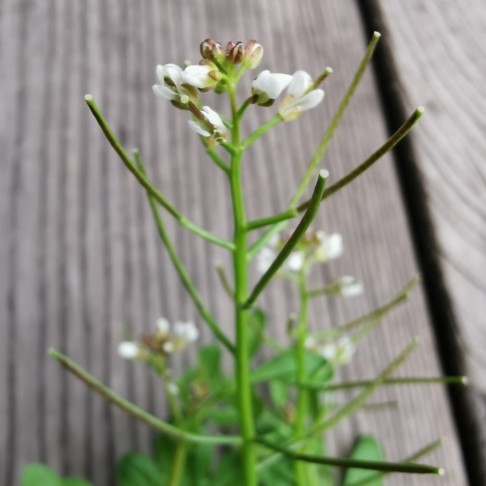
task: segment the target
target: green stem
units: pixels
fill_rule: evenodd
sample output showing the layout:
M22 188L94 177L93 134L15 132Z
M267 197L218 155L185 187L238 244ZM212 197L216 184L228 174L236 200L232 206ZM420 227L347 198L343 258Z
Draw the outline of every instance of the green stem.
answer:
M223 332L213 316L203 303L202 299L193 284L191 279L177 253L163 222L155 200L151 194L147 191L149 201L160 237L166 248L173 265L184 287L192 299L203 320L204 320L215 336L231 353L235 352L234 346L229 340ZM146 173L142 163L139 152L135 149L134 157L141 172Z
M336 466L344 468L355 468L387 472L394 472L420 474L427 474L444 475L443 469L437 467L425 465L400 462L384 462L339 458L325 457L295 452L279 445L269 442L263 439L256 439L258 443L270 449L278 452L295 461L302 461L310 463Z
M241 145L242 150L245 150L251 145L258 139L262 137L266 132L284 120L278 114L266 122L249 135L247 139L242 142Z
M299 301L300 305L298 326L297 329L296 355L296 378L299 383L305 381L306 377L305 358L306 351L305 346L305 342L308 331L308 323L309 301L306 282L306 270L305 265L299 276L298 289L299 287ZM306 420L309 409L309 390L302 387L298 391L296 412L294 430L294 436L299 437L305 432ZM305 486L307 482L305 465L301 461L297 461L294 466L296 482L297 486ZM305 443L303 446L300 452L305 452Z
M253 304L275 274L280 268L298 243L316 216L325 190L328 173L322 170L319 175L309 207L296 228L269 268L262 276L255 286L250 296L243 306L248 309Z
M323 196L324 199L331 196L354 180L367 170L379 160L407 135L424 113L424 107L418 107L414 112L402 125L381 147L368 157L365 161L334 184L330 186ZM298 206L298 211L304 211L309 205L311 201L307 201Z
M182 440L187 442L211 445L228 445L237 446L241 444L241 438L233 436L209 436L190 433L159 419L117 394L71 360L54 349L50 349L48 354L55 359L66 369L83 382L90 388L104 398L122 410L156 430L176 440Z
M248 222L247 226L248 232L262 227L267 226L283 221L293 218L299 214L296 209L289 209L281 213L268 217Z
M295 206L305 192L319 163L324 155L331 139L342 117L344 112L350 101L363 75L368 64L371 59L377 44L381 36L378 32L374 32L364 56L361 61L356 72L329 125L300 182L297 189L294 194L289 205L291 207Z
M169 482L169 486L179 486L181 482L183 475L186 462L187 454L187 444L182 441L178 441L174 455Z
M241 436L243 441L242 452L243 476L245 486L257 486L256 463L256 456L255 445L253 441L255 430L253 414L252 392L250 377L249 341L247 316L242 304L244 303L247 297L248 278L247 247L247 226L241 177L241 165L242 149L232 155L230 178L230 182L234 222L234 247L233 258L234 280L235 308L236 344L235 368L237 389L237 396L239 407ZM235 90L233 86L229 91L233 118L232 137L232 144L237 148L240 144L240 120L237 114L237 106Z
M94 101L91 95L86 95L85 99L88 106L101 128L107 139L124 164L139 182L161 206L165 208L178 222L182 226L194 233L210 242L232 251L233 248L231 243L212 234L194 223L184 216L157 190L146 176L139 170L117 138L111 128L108 124L101 111Z
M215 164L227 174L229 174L229 167L227 164L217 152L214 148L207 145L205 137L201 137L202 140L205 145L207 154L215 163Z
M223 266L218 262L216 262L215 265L216 272L220 280L222 286L226 293L230 298L230 299L234 300L235 298L234 292L228 279Z

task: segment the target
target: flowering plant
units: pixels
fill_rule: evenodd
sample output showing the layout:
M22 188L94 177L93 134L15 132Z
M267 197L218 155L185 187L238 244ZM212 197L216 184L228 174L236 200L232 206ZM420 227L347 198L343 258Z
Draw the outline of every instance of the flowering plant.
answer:
M226 47L209 38L200 45L201 63L182 67L175 64L157 65L154 95L189 113L189 127L198 135L209 158L227 177L231 195L234 235L229 241L203 228L179 212L148 178L138 149L129 154L116 137L90 94L85 101L115 151L146 192L160 237L181 280L199 312L200 320L212 331L216 342L200 348L195 365L176 376L171 367L172 356L195 344L200 334L195 322L170 322L162 317L156 321L154 333L119 343L119 356L144 363L162 379L169 412L167 421L153 416L115 393L58 351L51 350L51 356L100 395L159 432L153 459L136 452L121 458L117 472L120 486L231 484L262 485L381 485L385 474L396 472L441 474L442 469L414 463L439 444L434 442L400 462L385 462L382 446L375 437L360 437L349 457L337 458L326 455L325 433L358 409L377 407L367 401L376 389L384 384L463 382L463 378L393 378L393 374L417 345L415 339L376 377L368 381L343 383L336 380L338 368L350 362L362 339L395 307L406 300L417 279L413 280L386 304L348 323L311 333L309 309L315 297L350 298L363 292L363 284L354 276L342 275L320 288L311 288L308 280L313 268L343 255L342 235L311 228L321 202L349 184L405 136L424 112L421 107L377 150L347 175L328 186L329 172L317 169L332 136L381 36L375 33L350 85L286 209L277 214L250 221L246 217L241 171L245 151L277 124L294 121L306 111L317 107L325 97L321 86L332 70L327 68L315 78L300 69L291 75L263 70L251 81L245 101L239 103L236 91L244 74L260 65L264 48L256 41L228 43ZM231 340L198 293L166 229L161 209L193 234L227 250L232 256L232 282L221 266L216 267L223 287L233 303L235 340ZM290 281L299 297L299 314L290 316L287 325L288 346L273 340L265 311L257 306L258 299L274 277ZM240 124L249 108L266 109L275 105L273 117L244 137ZM74 479L63 480L42 466L34 465L24 471L23 486L33 486L39 475L52 478L52 484L73 484ZM209 90L229 98L229 116L222 115L200 100ZM358 389L358 393L344 405L333 403L333 390ZM261 346L270 346L274 356L257 365L251 363ZM230 373L220 365L223 351L234 359L234 373ZM249 268L253 264L260 277L250 286ZM302 200L315 176L312 197ZM289 223L298 217L300 221L288 232ZM334 468L345 472L339 479Z

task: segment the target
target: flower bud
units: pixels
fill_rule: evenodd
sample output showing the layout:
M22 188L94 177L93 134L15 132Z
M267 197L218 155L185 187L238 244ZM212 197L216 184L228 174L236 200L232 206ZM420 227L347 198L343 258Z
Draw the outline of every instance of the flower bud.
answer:
M224 60L224 52L222 47L220 43L212 39L208 38L201 43L200 48L200 52L202 57L207 60L220 62Z
M258 41L252 39L247 42L244 49L244 56L243 63L246 69L253 69L257 67L260 63L262 59L263 55L263 49L262 45L257 42Z
M231 63L235 65L241 63L245 55L245 51L242 42L235 42L237 43L232 42L228 42L226 52L226 60Z

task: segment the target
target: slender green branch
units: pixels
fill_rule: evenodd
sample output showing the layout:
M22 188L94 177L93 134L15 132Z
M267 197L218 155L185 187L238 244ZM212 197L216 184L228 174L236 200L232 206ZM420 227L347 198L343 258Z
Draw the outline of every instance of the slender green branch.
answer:
M204 137L200 137L202 140L206 148L206 152L210 158L214 161L216 165L226 173L228 174L230 169L228 165L223 159L217 152L214 147L210 147L206 142L206 140Z
M49 351L50 356L57 360L61 365L84 383L90 388L111 403L156 430L176 440L180 440L193 443L212 445L230 445L237 446L241 444L241 438L233 436L209 436L190 433L161 420L125 399L121 397L67 357L52 348Z
M442 440L438 439L422 448L410 456L406 458L401 462L405 464L416 461L428 454L442 445ZM368 476L368 477L355 483L349 486L364 486L380 478L385 474L389 474L392 472L384 472Z
M228 279L223 266L218 262L216 262L214 266L215 266L216 271L222 286L228 296L233 300L235 299L234 291L231 287L231 285Z
M139 182L161 206L169 212L182 226L203 238L217 245L230 250L233 250L231 243L216 236L200 227L181 214L152 184L148 178L138 168L124 148L118 140L99 108L94 101L92 95L86 95L85 100L88 106L101 128L107 139L124 164Z
M468 381L467 377L463 376L447 376L445 377L416 377L390 378L382 381L380 386L409 385L451 384L467 385ZM313 383L301 383L297 386L300 386L315 390L324 391L351 390L351 389L367 387L372 384L375 380L361 380L357 381L337 383L321 384Z
M316 169L326 151L330 141L360 81L373 54L379 40L381 36L378 32L374 32L367 49L348 88L347 89L323 137L306 170L290 202L290 207L295 206L305 192Z
M174 457L172 463L171 472L168 486L180 486L181 482L184 472L184 468L186 463L187 455L187 445L184 441L179 441L176 446Z
M424 107L418 107L414 112L402 125L381 147L368 157L365 161L334 184L329 187L323 197L324 199L331 196L347 185L376 163L379 160L407 135L424 113ZM298 206L298 211L302 211L306 209L310 203L309 200Z
M247 226L247 230L250 231L266 226L267 226L296 217L300 213L295 209L289 209L281 213L268 217L248 222Z
M216 337L231 353L235 353L235 348L223 332L213 316L204 304L198 292L195 288L189 275L186 270L184 265L180 259L162 220L157 204L152 195L147 191L149 201L160 238L165 246L176 271L184 287L192 299L201 316ZM134 157L138 165L139 170L144 174L145 170L138 150L134 150Z
M249 135L247 139L242 142L241 145L242 150L245 150L251 145L258 139L262 137L266 132L284 120L278 114L266 122Z
M328 173L322 170L319 175L309 207L295 230L290 237L267 271L262 276L255 286L250 296L243 306L248 309L253 304L272 278L282 265L298 243L300 239L313 221L319 208L325 189Z
M237 115L238 119L242 119L244 114L249 106L251 105L253 100L253 96L250 96L244 101L238 111Z
M287 457L292 460L332 466L336 466L344 468L356 468L370 470L381 471L390 473L394 472L420 474L427 474L444 475L443 469L432 466L411 463L397 462L389 462L371 461L341 458L325 457L309 454L298 453L276 444L266 441L268 440L257 438L256 442Z

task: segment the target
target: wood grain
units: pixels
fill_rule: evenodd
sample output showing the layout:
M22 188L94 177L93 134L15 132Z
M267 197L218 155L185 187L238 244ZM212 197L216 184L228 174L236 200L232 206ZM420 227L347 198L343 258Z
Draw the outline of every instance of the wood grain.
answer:
M0 198L0 227L7 229L0 241L1 294L0 365L0 471L3 484L16 484L21 466L38 459L65 473L86 475L97 484L114 484L113 460L127 450L148 450L152 433L92 395L46 358L46 348L54 345L119 392L155 413L164 413L164 396L142 367L126 363L116 356L116 344L126 335L151 330L156 317L196 319L196 311L177 281L164 250L159 245L144 194L112 153L84 105L83 94L92 93L126 147L139 146L153 179L182 212L221 235L230 236L228 195L223 176L205 160L197 139L186 129L187 116L154 99L150 88L156 63L196 61L199 42L209 35L222 40L257 37L267 49L263 67L288 73L301 68L316 74L327 64L334 68L323 107L275 130L251 152L244 177L250 215L258 216L282 209L331 116L366 46L359 12L353 0L312 1L178 2L174 0L134 2L119 0L76 2L4 0L0 8L0 41L1 92L4 115L0 120L3 153ZM313 313L315 327L330 326L357 315L388 299L416 270L404 209L389 157L350 189L335 196L323 209L318 222L328 231L340 231L345 237L347 256L324 270L324 278L352 272L366 282L366 295L355 300L319 303ZM333 450L343 450L359 432L374 432L383 438L389 459L400 459L442 434L452 439L429 460L448 466L445 480L396 476L389 485L467 484L444 389L428 388L385 389L379 397L401 399L401 410L380 415L358 414L341 426L331 438ZM403 369L404 374L433 375L440 371L422 294L418 290L410 304L398 310L358 353L355 364L342 372L348 378L373 376L416 334L423 336L423 348ZM367 75L324 161L334 181L357 164L387 137L372 75ZM222 298L211 264L216 258L228 263L227 255L196 240L166 219L179 250L205 300L225 324L230 304ZM277 281L262 302L276 313L271 328L282 337L286 315L296 305L291 290ZM262 109L250 118L251 125L269 115ZM178 365L183 367L191 358L186 352Z
M385 105L395 113L400 110L390 99L391 92L406 103L423 103L428 110L422 129L416 133L412 165L404 161L398 163L408 172L418 172L421 191L414 190L413 179L405 176L404 192L424 273L431 277L426 284L440 352L445 372L468 374L472 385L464 392L450 391L456 416L471 484L483 484L486 480L486 432L484 418L486 409L483 349L485 344L484 323L486 284L484 277L486 268L485 209L484 130L483 110L486 103L483 80L486 69L483 46L479 43L486 16L481 2L467 1L459 7L453 2L383 2L365 1L369 11L370 28L376 28L376 22L386 25L396 71L401 79L387 90Z

